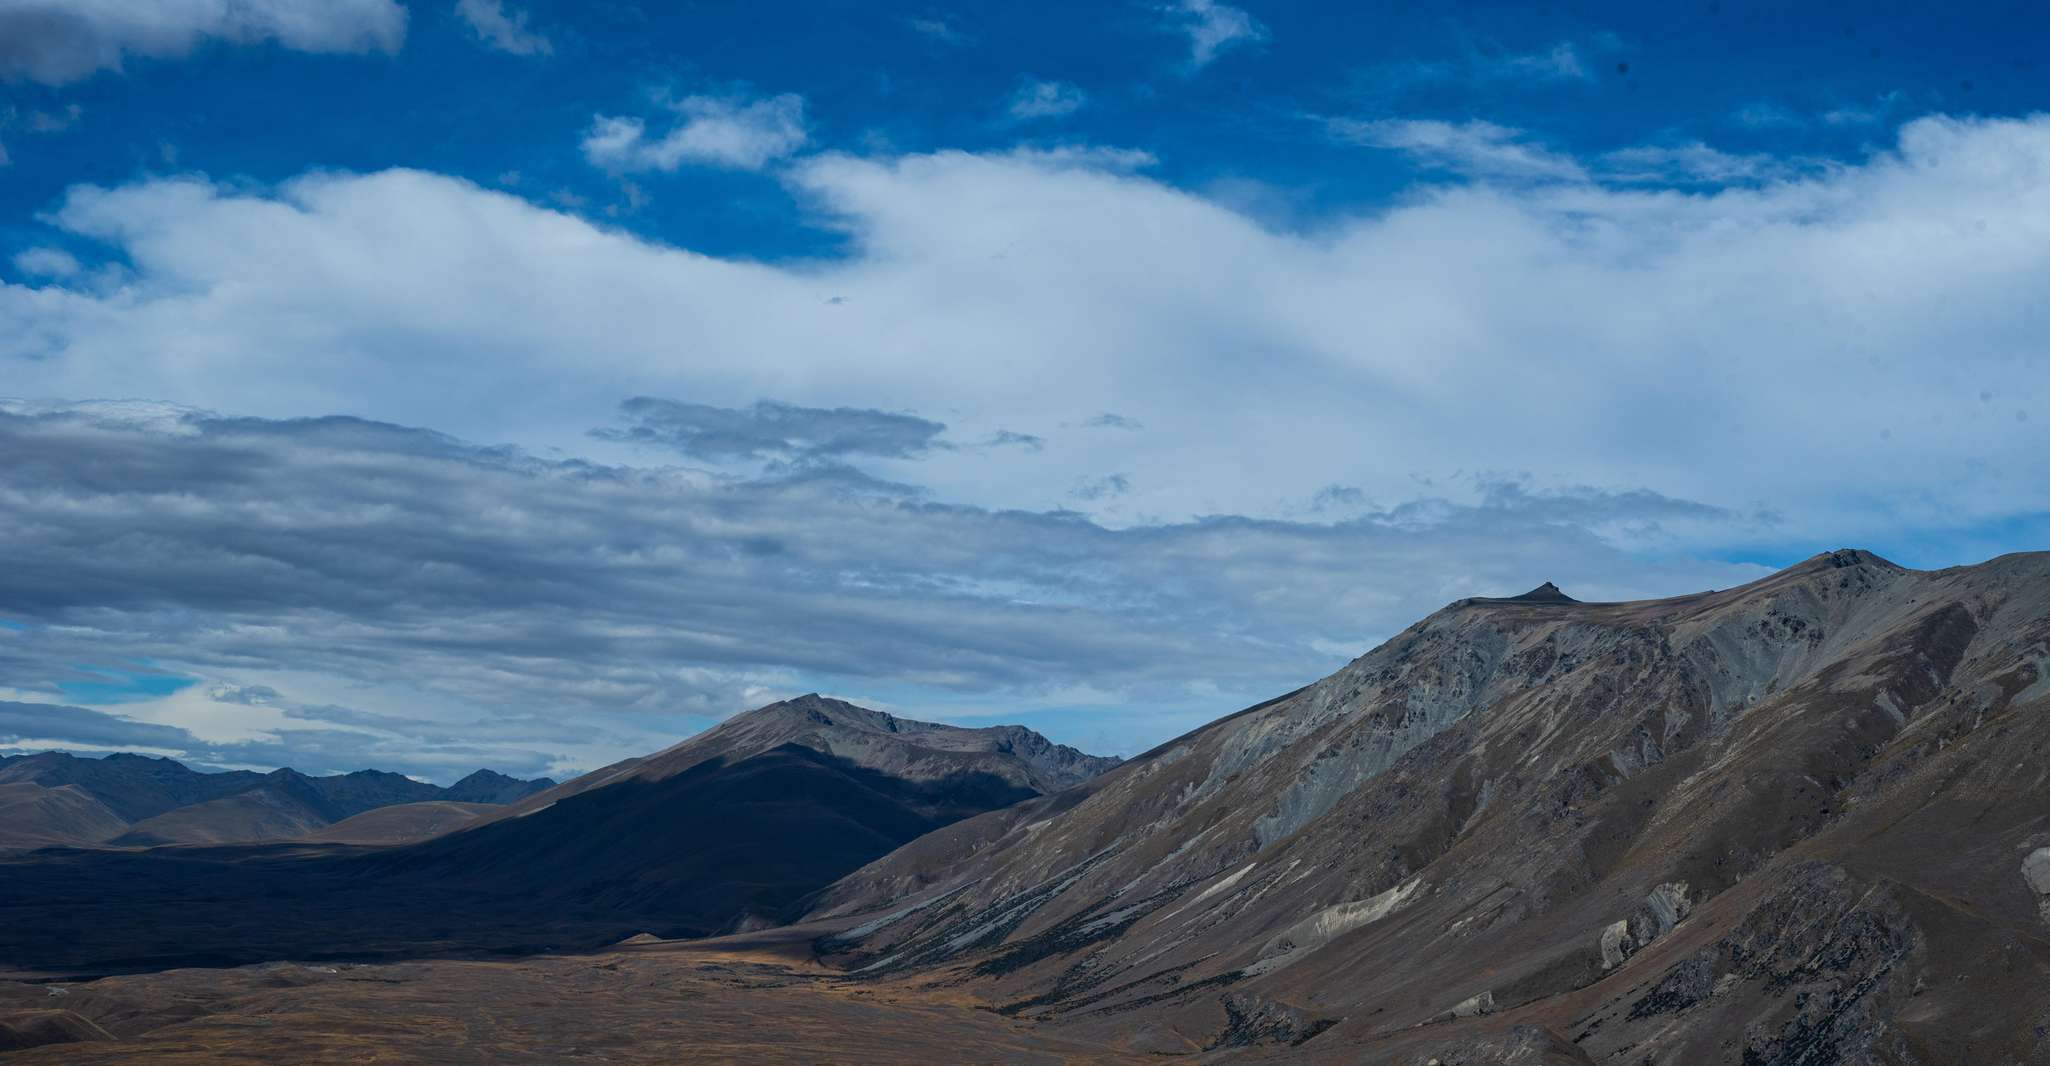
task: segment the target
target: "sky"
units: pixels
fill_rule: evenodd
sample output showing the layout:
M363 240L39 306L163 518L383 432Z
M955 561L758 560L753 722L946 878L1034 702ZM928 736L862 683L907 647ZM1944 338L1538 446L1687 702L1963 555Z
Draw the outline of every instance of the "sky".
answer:
M0 750L153 751L210 767L384 768L445 782L479 767L560 777L662 747L748 707L813 690L930 721L1025 724L1090 752L1128 754L1325 674L1449 601L1557 583L1580 599L1629 599L1732 586L1833 547L1860 546L1916 568L1967 564L2050 540L2050 80L2050 13L2032 5L1786 4L1367 4L1194 0L1018 5L295 0L0 0Z

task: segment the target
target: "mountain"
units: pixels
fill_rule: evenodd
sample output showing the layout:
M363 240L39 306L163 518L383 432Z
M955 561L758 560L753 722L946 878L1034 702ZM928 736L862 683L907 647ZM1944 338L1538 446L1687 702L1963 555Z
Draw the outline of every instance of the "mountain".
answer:
M101 758L85 758L58 751L0 758L0 784L22 780L49 787L72 785L91 795L125 821L138 821L187 805L204 802L263 785L263 775L248 771L201 773L173 760L117 752Z
M311 806L289 793L271 788L258 788L217 799L181 807L135 823L106 842L117 847L149 847L171 844L218 844L270 839L277 840L296 838L331 824L329 820Z
M0 850L57 846L82 846L107 839L123 830L127 823L93 796L74 785L45 786L31 781L0 782Z
M453 832L499 810L499 804L462 802L439 799L377 808L298 835L295 839L303 841L378 846L391 846L419 841Z
M632 759L533 795L492 820L381 859L386 873L455 882L532 882L532 891L647 915L667 933L696 935L789 918L793 904L837 877L935 828L1036 796L1065 789L1117 764L1117 760L1088 756L1016 725L972 729L913 721L812 694L753 710L655 755Z
M534 794L554 787L557 783L552 779L542 778L524 781L486 769L480 769L444 790L437 798L447 802L481 804L511 804Z
M1013 725L970 729L916 722L812 694L747 712L668 749L587 774L506 806L482 807L437 800L383 806L285 841L138 850L47 850L0 858L0 965L63 976L281 960L354 959L594 949L643 931L672 938L754 927L795 917L815 891L904 843L958 821L1081 783L1119 760L1091 757ZM269 788L236 794L237 806L196 812L206 825L291 815L264 793L283 792L306 810L319 810L305 782L280 777ZM202 843L176 810L141 829Z
M2050 759L2050 553L2005 556L1977 566L1915 572L1863 551L1843 549L1735 589L1633 603L1579 603L1548 584L1525 596L1454 602L1320 682L1219 720L1073 788L945 827L877 860L815 896L807 920L825 960L862 979L939 980L1016 1018L1140 1054L1234 1049L1301 1061L1596 1063L1917 1063L2050 1061Z
M453 798L466 802L505 803L555 785L549 780L521 781L483 769L447 789L389 772L373 770L315 777L287 768L265 773L248 771L198 772L171 759L119 753L96 759L51 752L0 758L0 850L52 846L153 846L165 844L214 844L294 838L377 808Z

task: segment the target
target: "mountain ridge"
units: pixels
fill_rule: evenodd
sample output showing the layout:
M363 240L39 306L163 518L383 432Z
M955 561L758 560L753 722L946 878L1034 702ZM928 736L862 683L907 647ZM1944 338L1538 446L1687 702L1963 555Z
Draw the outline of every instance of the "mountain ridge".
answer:
M184 843L230 843L295 837L381 807L443 799L459 788L464 796L505 795L510 799L480 801L504 803L555 785L547 778L523 782L483 769L446 789L393 772L371 769L320 776L307 775L288 767L264 773L242 770L211 772L195 770L172 758L117 752L94 758L53 751L0 757L0 786L16 786L16 805L0 809L0 846L153 846ZM67 789L89 798L116 821L79 815L75 801L66 806L63 797L42 795ZM68 831L57 825L68 817L76 824ZM59 816L52 804L71 813Z
M1731 960L1769 958L1780 974L1831 938L1882 928L1891 943L1938 935L1888 883L1970 894L1983 918L1963 942L2026 944L2024 971L2050 976L2050 955L2022 860L2050 843L2050 783L1988 767L1988 752L2050 749L2050 553L2026 553L1938 571L1910 571L1864 550L1826 552L1737 589L1614 604L1498 599L1456 600L1314 685L1199 728L1074 790L946 827L824 889L806 919L844 928L819 943L827 960L856 974L954 973L1013 1014L1119 1042L1124 1051L1300 1045L1339 1057L1428 1047L1469 1054L1515 1025L1534 1026L1549 1054L1646 1046L1691 1062L1724 1056L1732 1011L1758 1014L1745 1061L1792 1062L1819 1038L1847 1048L1933 1032L1900 1019L1914 982L1888 976L1929 960L1880 946L1827 972L1838 1021L1789 1014L1767 973ZM1950 793L1962 790L1976 814L1973 869L1929 863L1920 825L1952 816ZM2033 1003L1998 975L1919 1004L1962 1025L1994 1003ZM1727 983L1725 998L1675 991L1665 999L1588 1000L1618 980L1692 982ZM2011 1046L2020 1056L2050 1054L2032 1037ZM1410 1026L1452 1027L1411 1045ZM1786 918L1804 908L1823 916L1810 928ZM1686 963L1664 956L1706 936ZM1151 1036L1123 1035L1134 1010ZM1905 784L1928 779L1936 800Z

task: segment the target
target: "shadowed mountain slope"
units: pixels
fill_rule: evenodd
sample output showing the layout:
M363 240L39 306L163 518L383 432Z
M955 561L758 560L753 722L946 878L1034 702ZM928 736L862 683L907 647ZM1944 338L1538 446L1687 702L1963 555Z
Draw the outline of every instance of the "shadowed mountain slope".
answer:
M456 881L518 876L535 882L535 889L659 917L668 932L698 935L792 916L789 907L834 878L934 828L1084 781L1118 760L1090 757L1015 725L970 729L912 721L812 694L750 711L664 751L603 769L531 797L488 822L385 858L387 872Z
M444 799L380 807L305 833L297 838L302 841L377 846L388 846L416 842L453 832L501 809L499 804L457 802Z
M1824 554L1743 588L1656 601L1578 604L1555 590L1453 603L1317 684L1201 728L1075 789L953 825L861 869L820 894L810 917L845 927L819 945L830 961L858 974L963 982L1008 1013L1139 1053L1241 1049L1245 1056L1344 1062L2050 1062L2050 775L2050 554L2011 555L1977 566L1919 573L1850 549Z
M668 936L699 935L786 919L821 886L908 841L958 820L1078 782L1118 760L1092 758L1014 726L968 729L914 722L814 695L750 711L666 751L617 765L473 818L458 830L408 846L371 848L315 843L323 838L364 844L406 839L432 812L423 803L381 808L288 845L110 851L47 851L0 862L0 960L35 971L75 974L273 960L363 958L597 947L644 930ZM53 912L49 899L72 901Z

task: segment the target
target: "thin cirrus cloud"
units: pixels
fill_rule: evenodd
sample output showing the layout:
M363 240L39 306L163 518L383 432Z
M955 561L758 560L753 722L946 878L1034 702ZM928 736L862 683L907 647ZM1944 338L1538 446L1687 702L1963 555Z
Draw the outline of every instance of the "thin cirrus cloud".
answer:
M1011 96L1008 103L1008 112L1014 119L1027 120L1061 117L1072 114L1087 103L1088 95L1072 83L1026 79Z
M120 70L127 58L182 59L207 42L243 45L271 42L294 51L336 53L398 52L405 39L408 12L395 0L240 0L234 3L181 0L0 0L0 81L30 81L54 87L78 81L104 70Z
M549 55L553 53L553 44L547 36L528 28L528 12L507 7L502 0L456 0L455 13L484 44L496 50L518 56Z
M1585 159L1549 147L1522 130L1479 119L1458 122L1430 119L1360 119L1324 119L1327 131L1338 141L1401 152L1423 167L1483 180L1580 183L1591 182L1654 186L1729 186L1792 178L1823 165L1813 160L1756 153L1729 153L1698 141L1669 144L1645 144L1610 150Z
M804 118L804 101L793 93L755 99L696 95L675 102L668 107L675 117L674 125L658 135L651 135L646 118L597 115L581 142L582 152L589 162L604 169L624 173L649 171L672 172L687 164L756 171L801 149L808 139Z
M1622 50L1622 42L1605 34L1585 41L1560 41L1547 48L1527 52L1467 42L1455 58L1396 62L1363 70L1358 86L1371 93L1384 94L1428 86L1494 87L1507 82L1542 85L1546 83L1567 84L1593 81L1600 57Z
M1581 161L1530 141L1522 131L1483 120L1456 122L1428 119L1388 119L1360 120L1340 118L1326 121L1327 128L1334 138L1350 143L1402 152L1424 164L1479 178L1581 181L1589 176Z

